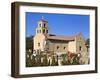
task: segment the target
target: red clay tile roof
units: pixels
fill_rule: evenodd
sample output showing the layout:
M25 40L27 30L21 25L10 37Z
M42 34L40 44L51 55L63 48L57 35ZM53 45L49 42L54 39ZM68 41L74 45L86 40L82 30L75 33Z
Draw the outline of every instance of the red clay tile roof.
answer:
M58 35L50 34L46 36L48 38L46 39L53 40L59 40L66 41L70 41L75 40L75 37L83 35L80 33L79 34L72 36L68 36Z
M52 40L61 40L68 41L76 39L75 38L75 36L61 36L57 35L53 36L48 35L47 38L47 39Z

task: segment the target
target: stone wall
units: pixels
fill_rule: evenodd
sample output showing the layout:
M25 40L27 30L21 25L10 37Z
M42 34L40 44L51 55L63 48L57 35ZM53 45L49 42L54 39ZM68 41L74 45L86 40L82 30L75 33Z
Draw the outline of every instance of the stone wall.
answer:
M58 53L62 52L66 53L68 50L68 42L66 42L60 41L62 42L57 41L55 42L49 41L49 50L51 51L58 52Z

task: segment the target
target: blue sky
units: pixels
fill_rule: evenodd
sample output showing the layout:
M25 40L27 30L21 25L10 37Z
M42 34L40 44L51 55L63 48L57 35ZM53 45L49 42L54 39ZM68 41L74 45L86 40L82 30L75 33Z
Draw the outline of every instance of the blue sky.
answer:
M85 38L85 39L88 38L89 38L89 25L90 27L89 20L90 20L89 17L90 19L89 15L83 15L67 14L58 14L42 13L26 12L26 36L30 36L35 35L35 30L37 26L38 21L40 20L43 15L44 17L44 18L47 22L48 20L49 33L51 34L62 35L69 36L77 34L81 32Z

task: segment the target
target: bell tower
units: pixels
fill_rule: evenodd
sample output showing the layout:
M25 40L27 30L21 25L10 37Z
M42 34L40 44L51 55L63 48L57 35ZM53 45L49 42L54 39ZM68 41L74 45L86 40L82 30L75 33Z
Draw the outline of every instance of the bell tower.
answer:
M33 44L34 42L33 47L34 45L34 50L35 50L38 51L36 50L44 51L45 47L44 44L46 37L47 34L48 36L48 22L45 20L44 19L43 15L40 21L38 21L38 25L36 29L36 33L33 39Z
M48 34L48 22L45 20L44 19L43 15L41 19L38 23L38 27L36 29L36 34L46 34L44 35Z

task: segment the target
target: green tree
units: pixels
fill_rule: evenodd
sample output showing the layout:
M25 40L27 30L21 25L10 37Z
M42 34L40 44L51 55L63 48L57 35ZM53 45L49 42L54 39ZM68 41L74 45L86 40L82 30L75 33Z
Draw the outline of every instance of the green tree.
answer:
M47 55L44 55L43 57L43 61L42 66L48 66L48 64Z
M41 55L38 55L36 56L37 60L37 64L36 62L37 66L41 66Z
M90 38L86 39L86 45L89 45L90 43L90 39L88 39Z
M33 68L35 66L37 66L36 62L35 58L36 59L34 55L32 58L32 64Z
M29 36L31 37L26 37L26 50L33 49L33 36Z
M56 62L54 55L52 58L52 62L51 66L55 66L59 64Z
M26 61L26 67L32 67L33 66L32 61L30 58L27 58Z
M63 54L61 55L63 59L62 63L63 65L67 65L67 54Z
M73 63L71 64L75 65L79 64L79 62L76 56L73 60Z

